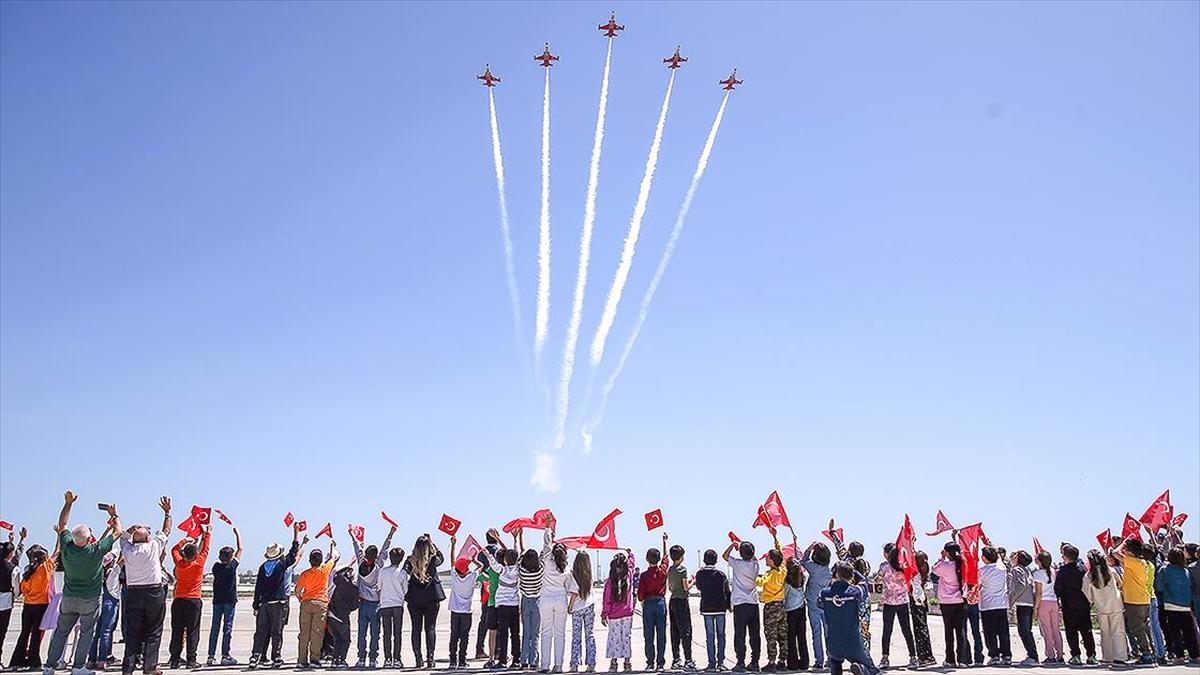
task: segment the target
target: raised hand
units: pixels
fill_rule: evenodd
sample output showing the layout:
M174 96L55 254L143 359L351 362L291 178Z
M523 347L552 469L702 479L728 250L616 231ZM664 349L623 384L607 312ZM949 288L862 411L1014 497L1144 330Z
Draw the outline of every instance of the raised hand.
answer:
M160 498L159 504L160 508L165 512L163 513L169 514L171 510L171 499L165 495Z
M73 505L78 498L78 496L73 492L69 490L64 493L64 502L68 505Z

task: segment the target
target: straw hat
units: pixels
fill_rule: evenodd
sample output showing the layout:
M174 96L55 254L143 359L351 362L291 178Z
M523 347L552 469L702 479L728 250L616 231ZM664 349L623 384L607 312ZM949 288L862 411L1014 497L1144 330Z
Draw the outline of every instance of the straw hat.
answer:
M283 553L282 547L277 543L272 543L265 549L265 557L268 559L273 559L281 557Z

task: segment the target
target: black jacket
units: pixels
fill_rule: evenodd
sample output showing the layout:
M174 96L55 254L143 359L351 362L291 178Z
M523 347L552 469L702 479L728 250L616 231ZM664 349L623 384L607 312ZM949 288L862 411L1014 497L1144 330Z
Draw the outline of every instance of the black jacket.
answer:
M709 567L703 567L695 574L695 584L700 592L700 613L718 613L728 611L731 606L731 590L726 574L718 569Z
M1058 598L1061 608L1068 610L1087 610L1091 606L1082 590L1085 580L1086 572L1082 564L1078 562L1065 564L1058 569L1054 584L1054 591Z

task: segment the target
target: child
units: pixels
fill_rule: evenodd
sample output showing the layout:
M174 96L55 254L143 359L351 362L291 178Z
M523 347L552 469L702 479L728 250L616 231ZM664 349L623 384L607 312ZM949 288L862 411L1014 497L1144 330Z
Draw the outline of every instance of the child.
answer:
M803 671L809 668L809 656L806 632L806 613L803 569L798 559L791 557L786 560L786 570L783 607L786 617L786 658L784 668L789 671Z
M1054 584L1054 589L1059 601L1062 612L1068 646L1072 655L1068 663L1074 666L1080 665L1080 651L1079 640L1081 636L1089 665L1096 665L1094 636L1091 629L1090 604L1083 592L1084 579L1086 572L1079 560L1079 550L1071 544L1064 544L1061 548L1063 563L1058 570Z
M544 563L536 550L524 548L523 535L523 527L516 532L519 538L516 549L525 551L520 557L519 574L521 642L520 661L524 669L537 670L539 662L539 628L541 623L540 612L540 598L542 590Z
M829 522L827 531L833 542L839 559L849 563L857 574L856 582L864 591L864 602L860 603L860 630L864 650L869 653L871 637L870 632L870 589L865 578L870 574L869 565L863 557L865 553L865 547L861 542L853 541L846 547L837 534L835 519L831 518Z
M347 658L350 641L350 615L359 607L359 597L354 566L345 566L334 575L334 589L328 612L328 624L334 639L331 667L335 669L348 669Z
M890 642L894 623L898 619L908 652L910 668L915 668L919 665L915 655L914 643L909 613L909 583L908 578L900 563L900 549L891 542L884 547L885 560L876 577L882 580L883 590L883 616L882 657L878 667L885 669L889 667Z
M1162 608L1166 626L1165 635L1168 653L1174 658L1174 665L1183 665L1185 652L1193 665L1200 662L1200 647L1197 643L1196 624L1190 610L1192 594L1191 580L1188 574L1184 549L1177 546L1170 550L1167 556L1168 564L1161 569L1155 581L1155 590L1162 595Z
M730 609L731 593L727 575L715 567L719 556L715 550L709 549L704 552L703 560L704 566L696 573L695 584L700 593L700 611L704 621L706 640L707 663L706 672L724 672L725 647L726 639L725 615Z
M937 578L937 593L944 626L945 650L945 668L957 668L960 663L965 666L970 664L966 635L966 613L961 581L962 577L963 560L960 545L949 541L943 548L941 559L933 567L931 571Z
M826 669L824 646L824 616L820 601L820 593L831 585L832 577L830 569L831 553L825 543L814 541L805 552L800 561L807 576L805 588L805 599L808 611L809 625L812 635L814 670L818 672Z
M681 666L680 655L680 648L682 645L683 655L682 668L688 672L694 672L696 667L692 657L692 631L689 601L689 592L692 586L684 561L685 549L677 544L671 546L669 550L671 565L668 571L668 589L669 593L668 610L670 621L670 633L672 656L672 670L679 670Z
M1156 662L1150 626L1150 616L1154 571L1150 563L1145 560L1142 541L1132 538L1127 540L1113 551L1114 556L1121 562L1123 571L1122 597L1124 609L1125 628L1130 640L1133 656L1138 656L1140 665L1150 665Z
M358 583L359 599L357 653L356 670L366 667L368 655L371 669L376 669L379 649L379 635L381 627L379 573L385 562L379 555L380 547L369 545L364 550L351 530L351 538L358 567ZM381 549L385 551L390 549L392 540L397 528L393 524L384 540ZM368 654L368 634L370 638L370 649Z
M643 630L647 671L663 671L665 667L665 649L667 613L665 600L668 568L667 553L668 536L665 532L662 536L662 549L649 549L646 554L648 568L638 577L637 588L637 598L642 604Z
M981 619L989 657L988 666L1011 666L1011 643L1008 622L1009 591L1007 570L1000 561L1000 555L997 549L989 545L984 547L981 552L983 564L978 569Z
M1032 630L1035 602L1035 588L1028 567L1034 559L1025 550L1018 550L1012 557L1008 573L1009 591L1009 601L1015 610L1018 634L1026 651L1026 659L1019 664L1022 667L1032 667L1038 664L1037 649Z
M40 670L42 666L40 647L43 635L40 625L49 606L49 594L50 582L56 562L54 556L50 556L44 547L34 543L26 553L28 564L20 576L18 587L19 592L18 596L24 599L21 617L21 629L9 665L9 670Z
M333 569L338 560L338 554L335 542L331 540L328 558L323 558L322 553L318 548L309 553L310 568L301 573L295 584L294 593L300 604L298 644L298 668L305 668L312 666L319 667L323 646L329 600L329 579Z
M539 611L541 619L539 630L541 641L541 660L543 673L551 672L561 673L564 658L566 621L568 605L567 586L572 573L567 564L567 549L563 544L555 543L555 523L551 515L544 530L543 554L543 583Z
M448 670L466 669L466 660L467 644L472 622L471 605L473 595L478 584L478 574L470 569L473 562L478 569L479 562L456 557L457 537L452 535L450 540L451 550L450 558L454 560L453 571L450 576L451 588L448 605L451 614L450 629L449 660Z
M731 603L733 607L735 652L737 660L733 672L745 672L747 668L745 659L746 653L746 638L748 632L751 651L750 672L759 671L759 658L761 643L757 590L757 581L759 566L753 543L744 541L730 544L724 552L723 558L731 567ZM740 558L733 558L731 554L736 547Z
M1128 658L1128 644L1123 623L1124 606L1121 599L1120 578L1110 570L1106 555L1094 549L1088 553L1089 570L1083 586L1083 592L1096 611L1101 637L1101 663L1119 665L1123 665Z
M207 659L207 666L215 666L218 637L222 638L220 665L225 666L237 665L238 661L231 656L231 644L237 598L237 572L243 550L238 528L234 527L233 532L237 549L227 546L223 547L218 551L218 560L211 568L212 578L212 618L209 636Z
M606 654L610 661L609 672L616 672L618 668L618 659L624 659L624 672L632 672L631 653L631 630L635 604L634 585L635 560L631 550L627 548L624 553L618 553L611 559L609 574L604 586L601 623L608 628Z
M570 672L574 673L578 671L582 656L588 673L594 672L596 663L596 650L594 632L594 600L595 594L592 588L592 568L589 554L585 551L579 551L574 559L566 587L568 598L567 611L572 620L572 640L570 666Z
M384 669L403 669L404 665L401 657L402 631L404 612L404 601L408 588L408 573L402 565L406 553L402 548L396 547L388 551L388 565L380 569L378 578L380 593L379 613L383 638Z
M483 551L488 559L488 563L496 573L497 584L494 588L493 594L495 599L495 620L497 624L496 641L491 669L498 670L505 668L507 662L509 641L513 652L511 668L520 668L520 632L519 613L520 595L519 591L520 573L518 569L518 552L514 549L503 549L498 552L504 561L497 560L489 551Z
M929 587L930 569L927 553L917 550L914 556L918 574L910 581L909 604L913 628L915 649L918 660L918 665L922 667L936 665L936 660L933 654L930 633L927 619L928 609L927 587Z
M772 672L783 669L783 660L787 652L787 620L784 608L784 582L786 574L783 564L784 560L777 537L774 541L774 548L768 551L766 558L767 572L757 578L757 585L761 587L761 599L763 606L763 624L766 641L767 663L762 672Z
M481 618L477 632L476 659L489 659L484 668L490 668L494 654L496 625L494 614L495 607L494 592L497 583L492 578L495 574L494 570L488 565L488 557L481 553L475 557L484 566L479 578L481 592L480 596L481 612ZM491 528L485 535L485 549L495 557L504 547L501 537L495 528Z
M1031 575L1035 589L1035 611L1046 652L1045 665L1052 665L1063 662L1063 643L1059 618L1060 614L1057 598L1054 589L1054 574L1051 555L1048 551L1043 551L1036 556L1038 567Z
M842 675L843 660L848 660L866 675L878 675L879 671L863 647L859 616L859 605L863 600L861 588L852 584L855 574L852 565L841 560L834 567L835 580L831 586L821 592L820 603L823 609L828 642L829 663L832 675Z

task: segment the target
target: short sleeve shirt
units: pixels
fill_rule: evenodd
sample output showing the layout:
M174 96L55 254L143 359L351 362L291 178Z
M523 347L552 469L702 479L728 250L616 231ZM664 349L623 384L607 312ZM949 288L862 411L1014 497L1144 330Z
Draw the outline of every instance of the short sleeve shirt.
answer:
M64 597L85 598L94 598L100 596L103 583L103 558L112 548L114 540L110 534L100 540L81 547L75 546L70 531L64 530L59 535L61 557L64 571L64 586L63 593Z

